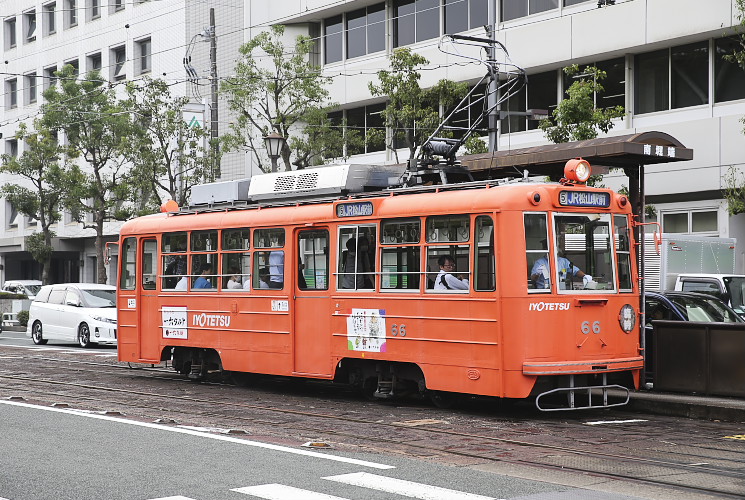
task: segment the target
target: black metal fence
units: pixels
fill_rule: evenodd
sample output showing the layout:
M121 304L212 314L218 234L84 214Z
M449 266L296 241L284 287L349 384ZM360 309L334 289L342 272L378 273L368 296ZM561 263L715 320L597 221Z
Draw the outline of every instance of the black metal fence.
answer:
M673 321L655 321L651 342L647 344L648 354L652 356L651 370L653 377L655 390L706 394L714 396L734 396L745 397L745 324L706 323Z

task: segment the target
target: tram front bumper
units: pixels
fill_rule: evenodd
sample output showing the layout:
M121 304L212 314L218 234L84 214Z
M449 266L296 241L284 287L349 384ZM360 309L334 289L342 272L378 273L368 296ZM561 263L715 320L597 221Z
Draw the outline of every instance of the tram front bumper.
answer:
M624 371L642 370L644 361L642 356L614 359L610 360L606 359L574 361L548 362L523 362L523 374L535 376L556 375L564 375L598 373L604 373Z

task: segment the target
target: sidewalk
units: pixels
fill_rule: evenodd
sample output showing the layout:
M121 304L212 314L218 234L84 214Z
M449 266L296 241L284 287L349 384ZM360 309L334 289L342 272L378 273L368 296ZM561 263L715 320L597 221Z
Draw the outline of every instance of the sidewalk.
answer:
M745 399L691 394L656 392L652 390L642 390L630 393L630 400L627 408L657 414L690 418L745 422Z

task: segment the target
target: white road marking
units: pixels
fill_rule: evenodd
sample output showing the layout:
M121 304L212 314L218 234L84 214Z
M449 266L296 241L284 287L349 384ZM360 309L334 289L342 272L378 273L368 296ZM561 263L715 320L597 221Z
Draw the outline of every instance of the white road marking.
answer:
M267 500L348 500L344 498L312 491L279 484L267 484L255 486L232 489L231 491L253 496Z
M164 497L153 499L148 499L151 500L195 500L189 497L179 496L171 496L169 497Z
M495 498L439 487L367 473L361 472L325 477L323 479L342 483L410 497L422 500L496 500Z
M586 422L585 425L599 425L610 424L631 423L646 422L649 420L639 419L630 419L628 420L624 420L604 421Z
M142 422L105 415L85 413L75 410L41 406L12 401L0 400L0 404L23 407L39 410L63 413L89 418L103 420L171 432L224 441L251 447L261 448L304 456L345 463L383 470L396 468L394 466L317 452L305 449L299 449L224 435L212 434L147 422Z

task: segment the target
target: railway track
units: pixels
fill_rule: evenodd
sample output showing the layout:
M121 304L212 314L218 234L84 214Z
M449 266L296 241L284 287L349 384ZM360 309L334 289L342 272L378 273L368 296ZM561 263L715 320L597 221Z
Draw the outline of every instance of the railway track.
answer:
M22 370L0 370L0 396L24 396L27 400L42 403L65 402L72 407L91 410L116 410L136 418L163 418L200 426L238 428L248 426L252 435L261 435L270 440L325 440L346 451L392 452L461 464L507 463L541 470L568 471L610 479L621 480L677 491L700 494L702 498L743 498L745 494L745 455L740 441L725 441L721 435L722 425L734 433L744 433L731 424L696 422L696 432L669 429L670 422L643 433L631 424L604 428L602 434L589 426L580 426L575 413L569 422L555 415L529 413L526 419L515 419L513 414L481 412L446 412L409 402L397 407L393 415L390 406L367 403L327 384L305 384L302 388L281 386L281 404L249 403L238 399L277 399L277 387L247 390L226 384L195 384L162 367L145 367L135 370L119 364L41 356L23 356ZM48 377L49 365L58 365L54 380ZM664 436L663 440L650 438L656 434ZM333 411L320 410L324 406L334 407ZM80 380L101 380L94 384ZM609 413L597 412L607 418Z

